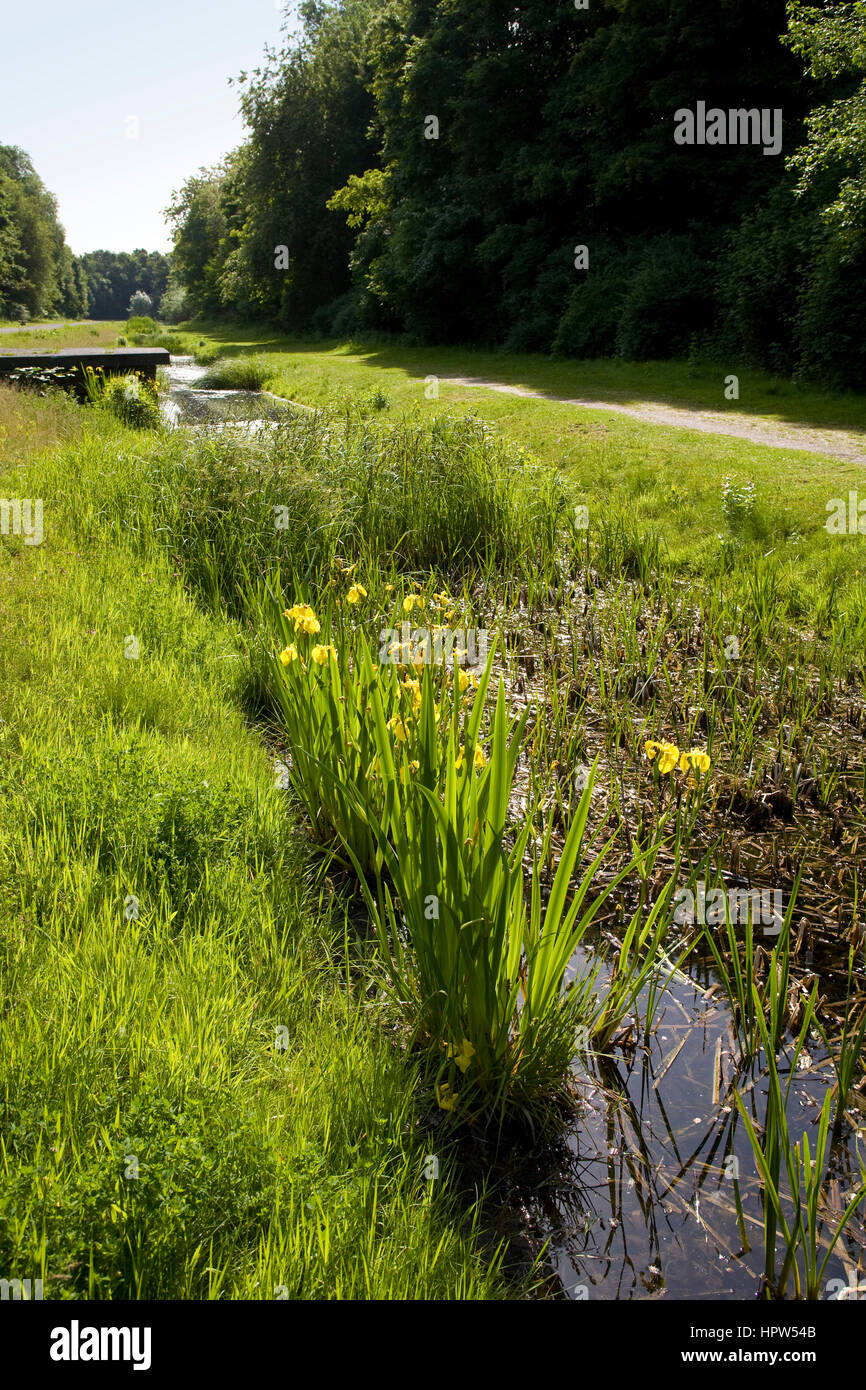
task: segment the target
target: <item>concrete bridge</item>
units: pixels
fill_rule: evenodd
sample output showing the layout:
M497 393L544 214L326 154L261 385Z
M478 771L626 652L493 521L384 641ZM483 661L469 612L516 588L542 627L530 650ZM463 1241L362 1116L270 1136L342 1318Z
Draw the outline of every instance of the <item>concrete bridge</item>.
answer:
M158 366L169 366L170 354L165 348L120 348L112 350L90 348L85 349L65 349L50 353L0 353L0 379L7 377L20 368L53 369L71 373L66 381L57 383L72 386L79 394L83 388L85 367L90 367L108 376L135 373L153 382Z

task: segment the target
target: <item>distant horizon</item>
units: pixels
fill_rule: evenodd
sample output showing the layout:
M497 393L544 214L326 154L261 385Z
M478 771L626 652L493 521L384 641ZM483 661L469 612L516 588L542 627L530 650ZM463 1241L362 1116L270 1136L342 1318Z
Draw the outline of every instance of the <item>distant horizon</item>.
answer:
M266 46L279 49L287 37L280 29L291 6L276 0L254 0L242 7L230 0L188 0L182 8L163 0L151 0L146 27L138 13L95 0L85 9L70 9L56 0L4 14L4 79L0 92L0 143L25 150L44 185L57 201L58 215L72 253L154 251L169 253L173 241L162 211L187 178L220 162L246 138L239 112L239 91L228 82L262 64Z

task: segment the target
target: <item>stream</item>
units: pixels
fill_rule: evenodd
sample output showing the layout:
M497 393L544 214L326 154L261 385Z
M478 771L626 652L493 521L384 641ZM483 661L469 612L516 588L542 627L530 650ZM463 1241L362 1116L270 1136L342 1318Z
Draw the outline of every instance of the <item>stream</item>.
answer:
M244 390L208 389L196 385L205 375L208 368L195 362L193 356L172 356L169 367L160 369L162 382L168 389L163 393L161 407L163 415L170 426L193 425L232 426L255 432L291 412L290 403L281 404L277 398L265 392Z

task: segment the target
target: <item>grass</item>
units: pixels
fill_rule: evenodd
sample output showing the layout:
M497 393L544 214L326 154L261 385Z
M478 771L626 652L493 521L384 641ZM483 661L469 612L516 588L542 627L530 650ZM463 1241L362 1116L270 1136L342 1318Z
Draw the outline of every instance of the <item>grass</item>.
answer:
M833 1136L824 1131L818 1168L801 1145L812 1243L826 1173L852 1142L860 1072L853 1050L865 1001L857 862L866 829L866 769L858 752L866 681L866 608L858 540L825 532L825 498L848 493L856 471L837 461L592 415L547 402L486 397L481 421L460 395L428 403L402 372L302 349L278 356L261 334L253 344L285 391L320 407L251 438L232 430L170 435L97 421L15 480L62 502L64 560L52 582L15 590L58 617L26 612L10 650L21 701L33 658L22 632L41 632L61 682L78 679L77 703L108 737L108 754L79 749L59 785L42 765L45 797L7 798L15 850L13 920L40 904L40 928L68 909L77 962L98 923L135 898L148 940L175 971L175 952L215 935L232 957L213 994L249 1020L272 994L280 1002L261 1038L282 1026L301 1040L293 1093L321 1097L315 1049L343 1029L358 1040L358 1065L389 1057L410 1172L415 1121L440 1108L443 1140L480 1113L471 1086L515 1073L508 1050L534 1020L518 1006L531 988L528 965L550 912L550 959L541 994L559 1001L577 930L571 879L595 916L584 932L596 964L576 984L598 994L598 1013L579 1011L595 1051L613 1052L631 1032L649 1039L664 971L716 969L742 1043L738 1069L783 1055L818 975L815 1009L840 1085ZM410 669L380 677L384 702L369 725L371 653L409 615L420 630L441 621L497 639L486 673L499 702L436 686L442 725L430 724L434 672L421 660L418 713ZM771 950L729 918L699 947L667 922L670 889L697 880L782 890L786 934ZM80 627L111 628L115 649L85 667L60 629L69 556L100 578L78 598ZM453 1195L440 1216L455 1260L448 1278L481 1297L502 1288L500 1271L481 1262ZM290 601L316 606L321 662L301 643L308 685L287 704L277 683L300 676L287 648L301 639L281 620ZM270 947L262 950L264 987L245 953L255 915L284 924L297 952L278 993ZM254 1060L237 1041L228 1062L203 1054L242 1114ZM241 720L241 707L288 772L290 834L257 737ZM444 883L455 912L449 957L423 909ZM174 673L164 689L121 654L130 633ZM105 801L121 746L133 750L134 775ZM30 705L6 719L32 760ZM186 1248L171 1285L201 1291ZM206 1258L230 1291L234 1253ZM54 691L58 728L69 729L69 699ZM335 1000L334 1029L323 1025L322 997ZM554 1072L540 1068L541 1092L556 1095ZM847 1000L844 1033L827 1000ZM461 960L460 930L470 927L475 947ZM190 340L179 340L207 355L218 337ZM462 696L473 722L451 726ZM269 1138L253 1105L252 1127L267 1149ZM165 997L158 1017L168 1027L177 1012ZM351 1141L373 1132L365 1110ZM378 1097L371 1072L354 1088ZM315 1115L337 1132L341 1122L326 1109ZM20 574L31 557L9 544ZM194 754L207 795L184 761ZM411 787L426 765L428 795ZM205 1215L196 1229L197 1250L210 1229ZM780 1163L789 1148L777 1114ZM27 964L28 986L48 964ZM244 1174L257 1161L242 1141ZM291 1239L308 1239L303 1216ZM57 840L43 857L40 833ZM33 1194L35 1168L19 1190Z
M0 1268L11 1277L42 1277L48 1298L441 1298L496 1298L505 1288L494 1251L483 1253L457 1203L447 1140L424 1137L415 1063L398 1052L377 1022L378 1011L346 976L344 917L310 882L309 866L266 754L237 707L238 645L233 626L200 611L173 578L173 563L158 535L104 524L104 507L140 488L137 466L144 439L108 417L80 412L70 439L67 403L37 401L2 390L0 408L7 439L5 488L45 499L45 541L37 548L7 536L0 543L0 725L3 748L0 897L0 950L5 1000L0 1051ZM425 1157L432 1149L440 1157L440 1181L425 1180Z
M427 377L468 376L522 386L554 396L573 397L635 405L658 402L734 415L758 416L768 420L844 430L866 429L866 399L854 393L835 394L731 363L671 361L636 363L612 359L554 360L538 355L507 354L460 347L414 347L395 342L355 342L299 340L266 326L240 326L205 322L186 326L186 333L197 342L201 337L228 355L265 354L281 372L283 393L310 404L327 404L336 388L385 389L397 407L406 408L424 402L431 388ZM485 413L509 419L522 403L467 388L451 387L439 380L439 397L442 401L469 400L477 406L483 398ZM731 372L739 377L739 400L725 399L725 379ZM594 415L595 420L610 424L610 416Z
M258 391L262 389L270 374L267 364L258 358L220 359L210 366L199 382L201 388L206 389Z
M71 323L56 329L43 328L38 325L28 326L28 330L0 336L0 355L33 352L53 353L67 348L92 348L113 349L117 346L116 338L124 333L125 321L100 321L95 323Z

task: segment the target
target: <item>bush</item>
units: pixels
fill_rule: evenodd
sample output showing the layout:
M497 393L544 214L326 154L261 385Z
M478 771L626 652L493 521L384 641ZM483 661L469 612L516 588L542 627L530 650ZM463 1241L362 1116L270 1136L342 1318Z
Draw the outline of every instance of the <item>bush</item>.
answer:
M141 290L137 290L131 297L127 312L131 316L149 316L153 308L153 302L150 296Z
M552 344L552 351L555 356L586 358L612 355L615 347L619 318L634 265L634 257L609 246L592 247L591 272L585 273L571 292L566 308L561 317Z
M127 326L127 335L131 338L135 335L151 334L157 331L156 323L151 317L143 316L133 316L128 319Z
M260 391L271 370L263 359L255 357L219 359L206 373L199 383L200 387L206 389Z
M164 294L160 303L160 318L169 324L177 324L192 317L192 307L188 299L187 292L182 286L171 286Z
M627 360L660 359L687 355L693 335L701 331L713 316L714 298L712 282L707 270L707 257L686 237L662 237L649 246L627 288L617 328L615 348L616 355Z
M137 428L157 428L162 421L156 386L134 374L106 378L91 368L85 368L85 393L91 405L105 409L128 425Z
M863 284L866 257L864 253L850 255L834 237L821 250L810 265L802 295L799 325L800 358L799 371L833 390L863 390L866 386L866 311L864 307Z
M786 185L774 190L765 203L745 216L719 263L716 284L722 326L713 353L719 361L732 356L750 365L784 374L793 370L797 357L797 314L804 259L812 239L809 215Z

